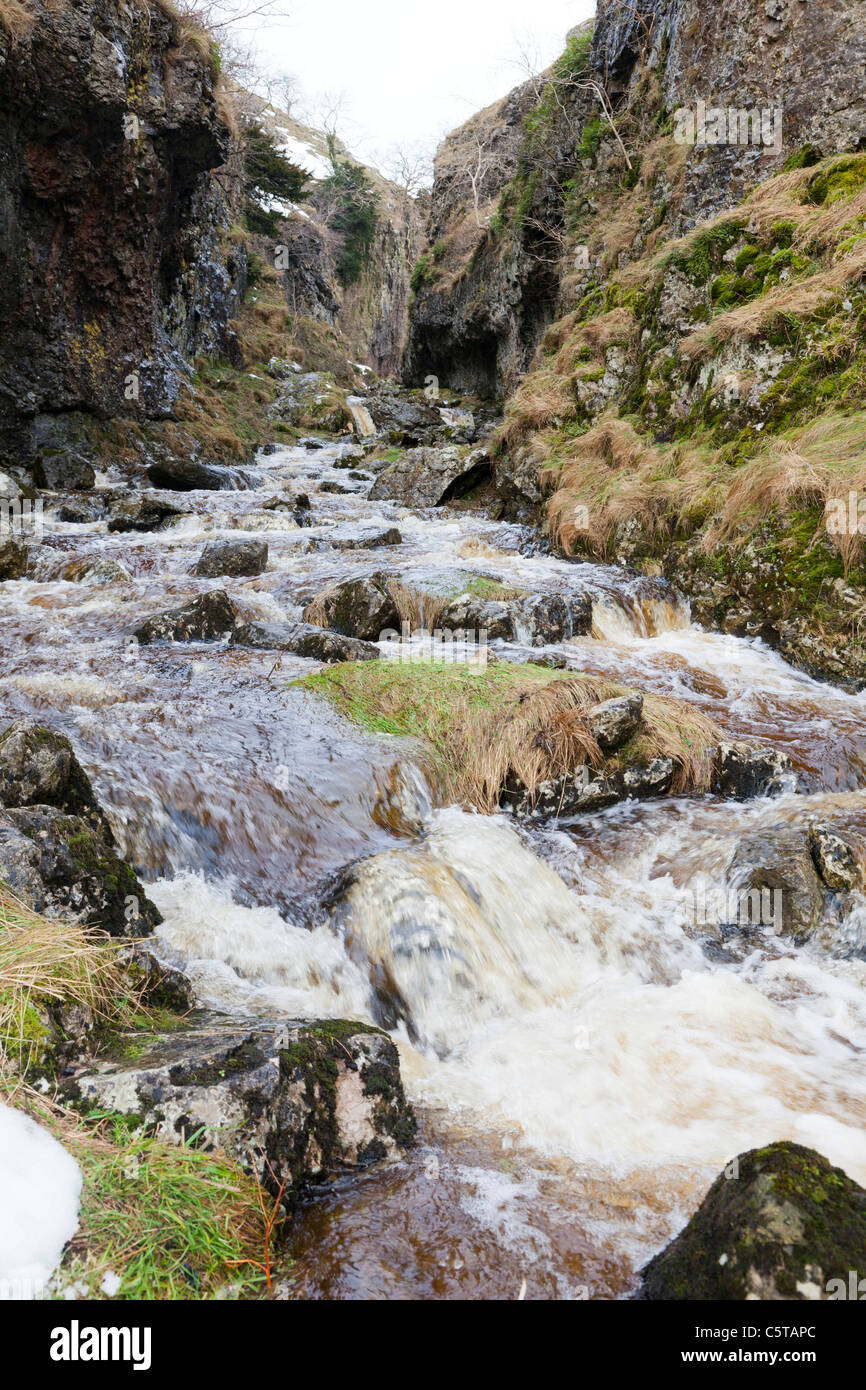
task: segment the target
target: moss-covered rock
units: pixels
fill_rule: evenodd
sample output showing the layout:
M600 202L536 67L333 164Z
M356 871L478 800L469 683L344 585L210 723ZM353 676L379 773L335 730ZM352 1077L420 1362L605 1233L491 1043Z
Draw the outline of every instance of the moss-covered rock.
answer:
M309 1180L322 1181L336 1168L364 1166L402 1150L414 1141L415 1119L403 1092L397 1051L391 1039L371 1025L350 1021L245 1025L226 1017L199 1015L181 1029L153 1039L143 1053L127 1049L75 1080L75 1097L80 1105L106 1107L136 1117L141 1126L166 1141L224 1148L246 1164L253 1163L266 1186L275 1192L283 1182L290 1198Z
M813 1150L786 1141L742 1154L720 1174L686 1228L643 1269L642 1299L698 1301L726 1300L811 1300L847 1298L851 1272L863 1271L866 1264L866 1190Z

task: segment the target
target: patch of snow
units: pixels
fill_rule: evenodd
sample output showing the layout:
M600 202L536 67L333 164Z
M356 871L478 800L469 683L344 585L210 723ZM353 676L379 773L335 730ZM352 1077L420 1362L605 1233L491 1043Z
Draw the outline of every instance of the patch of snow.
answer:
M76 1161L49 1133L20 1111L0 1105L0 1288L15 1297L38 1297L60 1260L64 1246L78 1228L78 1212L82 1175Z
M291 162L302 168L316 179L326 179L332 172L329 160L293 136L283 127L275 127L275 144L280 153Z

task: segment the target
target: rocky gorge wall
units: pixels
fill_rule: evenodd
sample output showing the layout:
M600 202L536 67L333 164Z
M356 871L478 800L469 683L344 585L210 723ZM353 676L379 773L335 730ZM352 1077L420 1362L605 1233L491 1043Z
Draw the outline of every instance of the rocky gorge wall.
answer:
M599 0L596 20L571 32L565 56L545 74L529 80L447 137L438 151L427 239L438 251L424 268L412 312L406 363L407 379L417 385L430 372L452 387L508 395L525 371L547 325L573 305L572 249L602 210L597 198L624 177L636 181L648 148L661 133L674 134L674 113L682 107L698 115L698 103L759 116L765 123L757 140L713 144L715 126L708 126L707 144L671 144L668 169L658 166L647 228L674 236L738 201L755 182L778 173L793 151L809 145L817 158L856 148L866 139L866 114L862 78L866 56L866 8L860 0L829 6L798 0L769 0L759 6L740 0L709 10L697 0ZM632 163L628 169L605 117L599 91L604 88ZM625 243L617 254L634 254Z
M227 327L244 288L244 248L224 245L229 216L225 192L208 174L226 160L231 134L219 106L217 62L202 38L160 7L99 0L92 4L47 5L33 0L30 32L15 39L0 30L0 264L0 312L4 326L0 354L0 445L9 461L19 463L63 442L64 414L74 411L158 418L171 412L187 359L197 352L226 348Z
M862 85L866 16L864 3L732 5L706 14L693 0L661 0L655 4L600 3L595 26L572 31L564 56L547 72L448 137L438 156L429 232L435 244L414 304L406 366L411 381L433 372L444 384L466 386L468 379L507 401L505 426L494 443L496 482L511 514L545 522L554 545L566 554L606 559L668 576L694 599L694 612L706 625L767 640L796 664L833 679L860 681L865 677L862 529L832 519L864 491L864 228L866 224L866 97ZM477 210L467 174L473 151L491 155Z

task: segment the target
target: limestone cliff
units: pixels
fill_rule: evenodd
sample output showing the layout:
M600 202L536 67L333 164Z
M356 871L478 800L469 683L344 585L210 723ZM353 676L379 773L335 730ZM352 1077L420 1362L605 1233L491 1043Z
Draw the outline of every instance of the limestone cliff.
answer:
M0 318L0 448L11 462L24 462L64 443L64 421L69 411L148 418L168 415L179 392L186 360L199 351L228 349L227 326L242 293L245 265L244 248L225 244L229 217L222 188L208 174L225 160L231 135L218 107L216 59L199 31L188 29L166 8L117 0L61 5L29 0L33 27L16 41L0 28Z
M436 252L422 268L411 320L405 375L416 385L430 372L447 385L507 395L525 370L547 325L573 304L571 272L575 249L600 222L611 187L640 182L646 196L643 219L615 226L618 259L640 253L650 232L675 235L740 200L753 184L778 172L792 152L810 146L815 158L857 148L866 138L866 91L861 80L866 60L866 5L860 0L818 5L799 0L741 1L709 8L698 0L599 0L597 19L571 32L566 53L547 73L523 85L449 135L438 151L428 234ZM658 136L677 134L675 113L684 107L698 116L698 103L727 112L753 136L748 141L684 145L671 138L661 160ZM628 162L605 117L613 111ZM650 154L652 182L643 169Z

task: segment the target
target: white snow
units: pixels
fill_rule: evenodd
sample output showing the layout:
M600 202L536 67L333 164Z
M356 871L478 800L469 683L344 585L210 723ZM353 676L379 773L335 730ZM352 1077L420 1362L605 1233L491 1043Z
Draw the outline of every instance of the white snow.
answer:
M304 169L315 179L326 179L332 171L330 162L327 158L296 138L285 127L276 127L275 132L277 149L286 159Z
M78 1164L59 1142L22 1112L0 1105L0 1297L38 1297L59 1262L64 1245L77 1230L79 1197L83 1179Z

